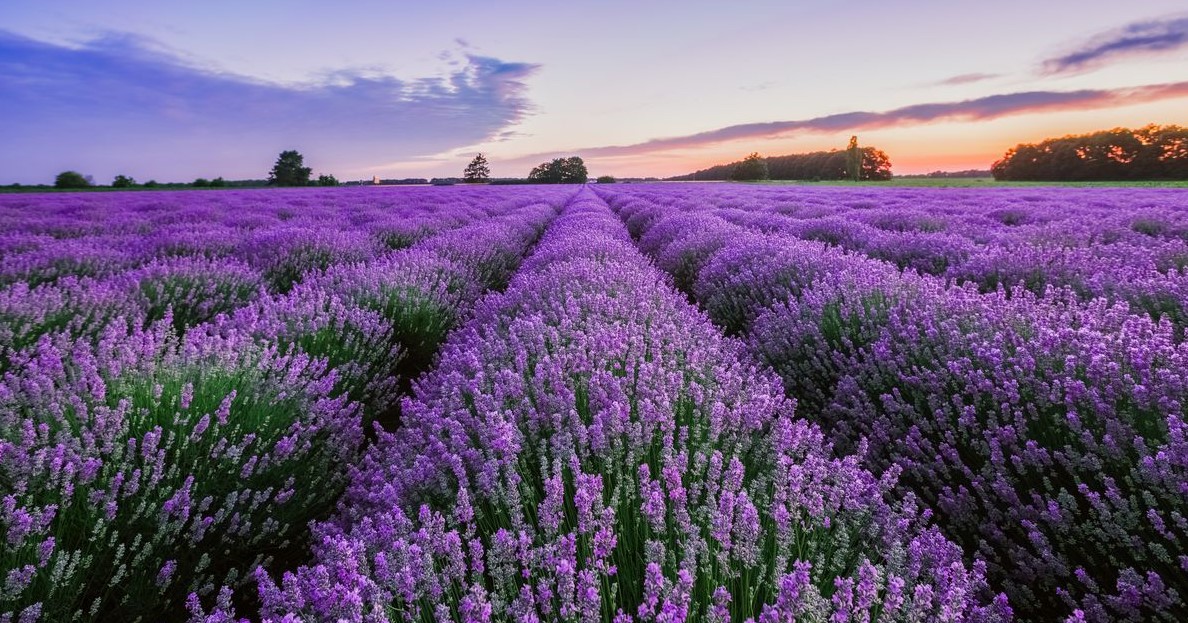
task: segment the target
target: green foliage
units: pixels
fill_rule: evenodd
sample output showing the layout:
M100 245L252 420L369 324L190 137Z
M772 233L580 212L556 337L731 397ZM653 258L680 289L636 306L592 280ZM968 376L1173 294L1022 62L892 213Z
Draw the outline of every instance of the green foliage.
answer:
M479 153L468 165L464 171L463 180L468 183L474 183L487 182L490 177L490 172L487 160L483 154Z
M194 187L208 187L212 184L210 181L204 178L197 178L190 184Z
M753 152L742 161L735 166L729 178L736 181L752 181L765 180L769 178L769 172L767 161L761 156L757 152Z
M317 185L322 186L337 186L340 184L336 177L331 174L323 174L318 177Z
M1089 134L1049 138L1037 144L1019 144L1007 151L1003 158L994 163L991 170L996 180L1022 181L1099 181L1188 179L1188 128L1173 125L1161 126L1152 124L1139 129L1116 128Z
M91 185L88 179L80 173L73 171L64 171L56 176L54 184L54 188L65 189L71 189L86 188Z
M52 528L56 546L45 554L49 563L34 575L23 597L41 602L41 621L139 621L184 620L187 594L210 587L244 585L252 570L291 549L304 547L302 530L310 521L328 514L346 482L342 466L357 455L357 446L303 431L319 429L333 404L324 396L325 370L296 357L246 351L236 359L199 355L188 360L166 343L155 364L117 373L101 370L103 395L79 395L63 410L69 424L82 428L90 426L90 413L118 413L119 431L103 431L117 440L128 439L127 450L112 450L111 459L98 464L93 483L122 483L126 492L103 499L87 495L90 487L64 495L52 486L35 488L23 494L26 504L57 507ZM19 561L34 563L40 554L27 545L2 562L3 568L20 568Z
M226 181L221 177L217 177L210 181L209 186L216 188L221 188L226 186Z
M111 185L114 188L129 188L135 185L135 181L133 178L123 175L116 175Z
M846 164L847 178L855 182L860 180L862 166L863 156L861 149L859 148L857 135L851 137L846 152Z
M607 184L616 183L616 179L612 176L608 175L603 175L605 176L600 176L596 178L596 182L600 184Z
M268 180L270 185L283 186L305 186L309 184L312 168L304 166L304 157L295 150L287 150L280 153L274 166L270 172Z
M158 186L160 184L155 180L149 180L143 184L144 187L149 188L154 188Z
M848 176L846 162L847 152L835 150L769 157L765 158L768 170L768 179L775 180L832 181L852 179ZM882 181L891 179L892 175L890 158L882 151L872 147L865 147L860 149L862 157L859 179L865 181ZM714 181L733 179L732 174L741 163L730 163L707 168L688 175L673 177L672 180Z
M588 172L584 163L580 157L574 156L567 158L557 158L549 162L540 164L531 171L528 177L529 182L535 183L558 184L565 184L569 183L578 184L586 183L588 176Z
M247 273L217 272L218 266L212 266L210 272L190 271L163 271L156 274L148 274L138 280L135 291L131 294L144 311L146 320L150 322L156 322L164 318L167 312L171 313L173 329L180 335L184 334L189 328L210 320L220 313L229 313L253 300L259 293L262 285L260 280Z

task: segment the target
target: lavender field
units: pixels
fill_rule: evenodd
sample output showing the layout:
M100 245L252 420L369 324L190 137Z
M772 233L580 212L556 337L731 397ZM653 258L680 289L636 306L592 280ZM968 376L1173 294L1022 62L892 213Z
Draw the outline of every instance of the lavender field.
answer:
M421 187L0 195L0 621L541 621L605 622L1183 621L1188 609L1188 193L1167 189L794 187L668 183L648 185Z

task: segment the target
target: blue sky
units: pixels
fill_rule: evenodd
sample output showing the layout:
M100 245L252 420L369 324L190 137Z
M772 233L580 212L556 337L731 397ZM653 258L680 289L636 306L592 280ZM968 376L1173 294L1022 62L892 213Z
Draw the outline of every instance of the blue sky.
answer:
M898 173L987 166L1013 144L1046 136L1149 123L1188 123L1188 15L1180 1L959 3L950 1L693 3L687 2L339 2L276 1L187 3L128 1L7 0L0 11L0 182L47 183L59 170L77 169L103 182L120 173L143 179L263 178L279 150L299 149L318 173L333 173L341 179L457 175L476 151L488 154L494 175L522 176L537 162L558 155L583 154L593 174L674 175L755 152L774 154L844 146L851 133L889 153Z

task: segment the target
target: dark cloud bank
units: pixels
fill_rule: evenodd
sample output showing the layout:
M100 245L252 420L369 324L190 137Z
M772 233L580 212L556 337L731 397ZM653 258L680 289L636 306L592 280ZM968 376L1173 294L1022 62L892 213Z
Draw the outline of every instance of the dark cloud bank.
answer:
M1130 57L1163 54L1188 47L1188 16L1176 15L1132 24L1099 34L1081 43L1066 53L1042 62L1043 72L1050 74L1059 74L1081 72Z
M802 120L766 122L735 125L684 136L655 139L635 144L584 149L574 152L593 157L630 156L662 151L696 147L742 139L761 139L797 133L821 133L866 130L915 125L945 121L981 121L1028 113L1097 109L1184 97L1188 97L1188 81L1117 89L1064 91L1035 91L1004 94L953 102L917 104L883 112L848 112Z
M144 178L136 166L187 175L263 176L278 151L295 147L312 158L347 170L430 154L481 141L501 134L531 111L524 82L539 66L474 55L446 76L414 80L339 72L326 84L281 85L189 65L133 37L112 36L77 47L58 46L0 31L0 132L6 146L0 151L0 170L10 178L49 178L61 168L74 167L105 176L115 169Z

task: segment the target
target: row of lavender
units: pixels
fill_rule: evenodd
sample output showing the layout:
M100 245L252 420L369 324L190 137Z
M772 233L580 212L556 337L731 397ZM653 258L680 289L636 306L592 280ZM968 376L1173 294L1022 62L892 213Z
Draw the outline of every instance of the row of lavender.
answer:
M1005 591L1024 620L1176 621L1188 615L1188 388L1188 344L1177 342L1173 327L1096 297L1084 302L1076 293L1049 291L1042 298L1024 289L981 292L972 284L962 286L790 233L780 225L763 234L733 223L782 222L771 205L739 211L713 209L715 190L691 190L661 197L648 191L604 193L651 257L721 326L744 337L752 353L777 371L802 414L818 422L840 448L863 448L865 465L876 473L902 469L899 492L915 494L936 511L940 526L974 558L986 559L992 585ZM795 204L802 194L784 190L768 197ZM1170 223L1183 216L1169 207L1162 218ZM851 199L837 190L836 202ZM876 210L851 212L849 219Z
M245 192L195 193L79 194L45 197L25 195L5 197L0 206L0 371L5 370L10 353L32 345L42 333L59 332L94 337L117 316L132 322L161 320L168 308L179 331L245 305L267 292L285 292L306 274L337 264L372 260L428 236L516 206L491 204L482 195L467 193L433 195L417 191L397 194L368 189L331 195L324 191L305 194Z
M395 194L376 189L327 189L311 191L280 190L266 193L249 191L34 195L9 195L0 200L0 252L6 260L0 270L0 286L23 282L31 287L69 277L107 277L153 262L182 257L229 260L256 269L270 289L285 291L307 270L344 262L365 261L392 249L406 247L427 234L490 215L483 194L463 190L436 193L421 188Z
M798 189L794 192L772 187L653 187L636 190L631 194L668 206L715 210L720 217L745 228L824 242L957 283L973 283L984 293L1021 284L1039 296L1050 287L1069 288L1082 300L1101 297L1128 303L1134 311L1173 322L1180 339L1188 322L1188 199L1183 192L1169 189L870 189Z
M390 424L407 380L425 368L450 327L464 320L482 291L503 286L568 193L546 190L517 190L498 195L473 195L455 209L439 202L440 215L418 218L420 198L404 195L382 207L298 205L293 197L252 210L247 203L266 194L228 194L226 209L184 209L191 193L173 210L216 219L265 221L270 211L310 209L311 220L303 226L232 228L224 235L241 237L244 251L265 232L276 241L331 239L352 222L371 223L386 209L443 231L404 250L358 257L333 255L329 269L312 264L282 292L258 288L238 299L220 294L226 267L170 272L157 282L158 261L101 279L65 277L31 288L23 281L4 290L0 332L6 339L0 401L0 621L119 620L177 620L211 602L254 601L253 569L287 569L307 554L309 522L327 516L347 484L348 467L361 457L373 422ZM96 228L145 232L157 209L141 205L120 209L115 198L107 200L118 217L97 219ZM85 221L71 228L71 209L28 218L25 224L54 223L85 241L97 235ZM156 315L137 305L136 293L157 293ZM189 224L199 231L211 223L195 215ZM150 249L152 233L136 233ZM220 303L195 314L196 304ZM140 253L126 239L129 257Z
M910 494L890 504L895 470L878 479L860 467L856 456L838 458L815 425L795 418L776 377L751 363L740 342L724 336L644 258L606 204L585 191L567 205L504 293L485 298L469 322L449 337L437 366L417 382L414 397L406 400L401 429L382 433L353 474L338 517L318 525L317 564L279 578L259 572L264 620L433 621L782 621L992 621L1010 617L1006 601L985 591L982 563L963 564L961 551L938 533ZM208 621L231 619L226 602Z

